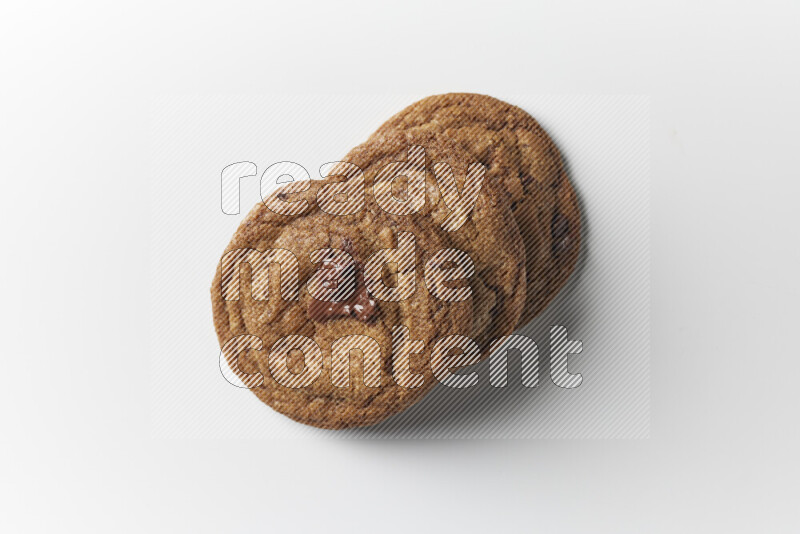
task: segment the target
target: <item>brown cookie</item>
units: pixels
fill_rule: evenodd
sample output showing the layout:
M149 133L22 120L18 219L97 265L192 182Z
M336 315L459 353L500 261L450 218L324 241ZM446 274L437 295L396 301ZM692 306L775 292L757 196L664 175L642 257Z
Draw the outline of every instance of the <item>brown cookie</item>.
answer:
M406 131L390 131L383 135L375 135L367 142L351 150L343 160L353 163L364 170L371 203L375 203L373 183L379 171L395 161L409 163L413 158L409 150L414 146L424 148L424 168L426 172L427 204L418 212L428 216L432 224L448 229L446 236L455 248L468 254L474 264L476 276L471 280L473 292L473 339L485 349L492 340L512 333L516 327L525 302L525 252L522 240L505 193L487 173L478 192L473 208L458 221L462 224L457 229L447 226L454 198L448 198L442 191L442 171L436 172L435 167L445 164L449 167L460 194L466 194L465 184L469 169L476 173L485 172L485 168L476 161L459 144L449 137L433 130L414 129Z
M409 106L384 123L371 138L377 139L392 131L421 130L441 131L452 137L488 168L489 177L506 190L526 248L527 299L520 323L525 324L544 309L566 282L576 263L580 247L580 213L576 196L567 176L561 156L554 143L535 120L522 109L488 96L455 93L428 97Z
M371 425L400 412L421 399L435 384L430 363L434 340L451 334L470 335L472 324L472 298L451 302L435 297L424 279L426 263L440 250L450 246L444 231L425 215L398 216L385 212L369 202L356 213L348 215L325 213L317 203L329 181L291 183L254 207L235 233L220 262L211 289L215 325L220 343L231 367L263 402L297 421L319 427L335 429ZM401 247L402 260L385 269L370 269L367 259L375 252L407 244L413 235L414 248ZM393 361L393 347L405 346L412 354L404 361ZM379 300L365 288L384 287ZM397 288L406 288L411 281L412 293ZM266 205L286 214L277 214Z

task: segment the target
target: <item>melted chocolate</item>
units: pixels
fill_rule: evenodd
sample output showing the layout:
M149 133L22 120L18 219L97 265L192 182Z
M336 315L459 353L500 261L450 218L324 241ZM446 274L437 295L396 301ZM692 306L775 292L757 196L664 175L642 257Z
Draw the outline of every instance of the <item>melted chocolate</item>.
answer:
M325 322L343 317L352 317L364 323L372 321L378 310L377 301L371 297L364 282L363 267L358 261L340 263L329 260L323 260L323 268L330 269L331 275L327 278L331 283L342 278L341 274L348 269L355 269L355 289L348 299L336 302L320 301L313 298L308 310L309 317L315 322ZM342 250L353 256L352 242L345 238L342 245Z

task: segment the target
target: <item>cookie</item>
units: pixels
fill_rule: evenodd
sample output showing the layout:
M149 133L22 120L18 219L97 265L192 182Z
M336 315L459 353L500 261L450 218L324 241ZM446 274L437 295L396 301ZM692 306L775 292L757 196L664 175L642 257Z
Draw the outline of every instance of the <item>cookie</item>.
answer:
M507 193L513 213L523 238L526 253L527 297L520 324L525 324L544 309L566 282L574 268L579 254L581 228L579 208L575 192L567 176L560 153L551 139L536 121L522 109L488 96L456 93L429 97L412 104L385 122L373 135L374 140L394 131L415 130L442 131L454 139L487 168L490 180L500 183Z
M444 231L425 215L394 215L367 201L356 214L326 213L317 201L330 189L331 181L310 181L286 185L252 209L233 236L218 267L211 287L214 321L219 341L231 368L261 400L279 412L299 422L323 428L338 429L375 424L418 402L436 383L430 365L432 347L436 339L451 335L470 335L472 327L472 297L452 301L436 297L425 279L425 268L437 252L450 246ZM397 247L397 261L385 269L375 268L369 257ZM393 351L408 355L405 361L392 356ZM339 197L328 199L328 212ZM413 249L407 246L412 235Z
M499 182L486 174L471 211L462 218L458 228L449 227L446 235L455 249L466 252L474 263L476 275L472 280L473 298L473 324L472 337L482 348L486 348L492 340L512 333L517 325L525 303L526 286L525 263L525 248L504 190L498 186ZM424 165L426 173L427 201L419 213L428 216L432 224L445 228L453 201L442 194L442 172L436 173L437 166L447 165L461 194L466 194L465 185L469 168L482 176L486 169L455 141L448 136L430 129L405 130L390 131L383 135L375 135L367 142L351 150L343 160L357 165L365 171L367 190L372 192L374 182L379 170L394 162L410 162L413 158L409 151L411 147L424 147L424 163L421 156L418 165ZM374 193L370 193L371 202L375 202Z

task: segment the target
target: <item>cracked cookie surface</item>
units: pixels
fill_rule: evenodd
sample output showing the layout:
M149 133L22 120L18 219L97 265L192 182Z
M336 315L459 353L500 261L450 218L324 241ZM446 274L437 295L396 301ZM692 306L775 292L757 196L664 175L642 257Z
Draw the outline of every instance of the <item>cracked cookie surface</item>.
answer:
M463 219L460 228L445 233L453 248L467 253L474 263L476 276L471 281L473 292L473 322L472 337L483 350L492 340L512 333L517 325L525 303L526 286L525 265L525 248L505 193L487 173L471 212ZM380 169L393 162L409 160L409 147L416 146L425 148L424 169L426 174L427 202L419 213L427 216L433 225L442 227L451 211L443 197L440 183L441 173L434 172L436 165L447 164L451 170L460 193L464 194L469 166L478 162L457 142L446 135L430 129L413 129L406 131L396 130L372 136L369 141L351 150L344 159L364 170L369 200L374 203L373 182Z
M307 191L287 194L285 186L269 198L308 199L308 207L302 214L278 215L259 202L241 223L222 257L243 257L237 251L248 249L263 251L279 249L290 251L297 258L299 289L296 301L283 298L281 283L288 272L282 270L280 279L271 269L266 277L254 277L252 264L240 270L238 299L226 299L224 289L232 278L223 261L218 267L211 289L215 328L222 348L235 336L256 336L264 343L260 350L249 350L237 354L241 379L260 375L261 381L251 389L267 405L297 421L318 427L337 429L375 424L406 409L422 398L436 384L429 363L434 339L451 334L470 335L472 324L472 299L451 303L437 299L428 289L423 278L426 261L436 252L449 246L442 230L425 215L397 216L387 213L368 202L364 209L353 215L333 215L322 211L315 201L320 189L328 181L312 181ZM415 239L415 290L409 298L394 302L380 301L368 318L354 313L341 313L322 319L309 311L316 301L309 292L308 282L319 265L311 264L310 255L315 251L328 248L348 251L355 262L363 262L375 251L396 247L400 232L411 232ZM321 352L321 373L312 384L301 388L286 387L276 380L270 367L269 354L277 341L286 336L305 336L315 342ZM332 344L338 339L354 335L367 336L376 342L380 352L380 370L365 369L362 353L354 350L350 356L349 387L334 385L333 376L338 372L332 366ZM408 388L396 384L392 376L392 329L397 326L407 327L410 338L424 342L424 350L410 357L410 371L421 375L424 381L422 387ZM291 351L285 359L284 378L304 372L304 359ZM366 375L379 376L380 386L373 387L367 385ZM268 288L269 298L253 299L254 281L260 296ZM225 353L232 369L236 369L235 354Z
M428 97L412 104L388 120L371 137L379 138L393 131L431 130L444 132L458 142L474 157L488 167L488 176L505 189L525 245L527 286L527 298L520 324L525 324L544 309L566 282L575 267L580 247L581 231L580 212L575 192L567 176L561 156L554 143L534 118L518 107L485 95L453 93Z

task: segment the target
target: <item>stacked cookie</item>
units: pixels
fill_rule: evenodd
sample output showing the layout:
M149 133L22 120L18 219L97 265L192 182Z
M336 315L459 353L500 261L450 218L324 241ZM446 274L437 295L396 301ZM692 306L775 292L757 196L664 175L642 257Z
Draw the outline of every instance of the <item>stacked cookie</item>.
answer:
M450 94L424 98L388 120L363 144L353 149L323 180L288 184L254 207L238 229L223 256L212 285L214 320L221 346L230 367L259 398L278 411L298 421L323 428L345 428L375 424L417 403L448 371L487 357L490 343L509 334L540 312L562 287L576 263L580 239L579 209L557 148L533 118L519 108L484 95Z

